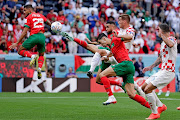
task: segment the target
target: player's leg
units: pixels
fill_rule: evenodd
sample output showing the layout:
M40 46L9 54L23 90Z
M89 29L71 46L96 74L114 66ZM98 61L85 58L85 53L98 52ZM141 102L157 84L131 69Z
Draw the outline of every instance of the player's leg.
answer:
M154 90L158 87L155 86L151 83L149 83L145 88L144 90L147 98L150 105L151 110L152 112L148 118L146 119L156 119L160 118L160 115L157 110L156 103L156 99L153 93L153 89Z
M160 96L162 93L162 89L159 89L158 95Z
M167 91L165 95L167 98L170 94L170 82L167 86Z
M18 54L24 57L28 57L31 58L32 56L32 54L28 51L29 50L21 45L19 49L18 50Z
M129 74L125 76L124 75L123 80L125 85L126 93L128 94L129 98L133 99L134 100L144 106L148 108L150 108L149 104L144 97L141 96L137 94L135 94L134 87L134 83L133 74Z
M42 76L43 84L45 91L46 93L47 91L47 84L46 77L47 79L46 74L46 72L42 72Z
M37 68L38 75L39 80L42 76L41 71L41 69L42 67L44 62L44 58L45 46L45 41L46 37L43 35L45 34L39 33L37 34L36 35L37 39L36 37L37 43L36 42L37 46L37 49L39 57L38 60L38 70Z
M104 56L108 54L109 52L110 54L110 51L103 49L98 49L97 52L96 51L91 61L91 64L90 69L87 74L87 77L88 75L91 79L93 77L93 73L91 72L94 72L95 69L100 62L101 60L101 56Z
M100 74L102 72L101 68L99 68L97 74L96 79L96 83L102 85L103 85L100 79L99 73Z
M142 90L138 85L135 80L134 83L134 88L140 96L144 97L145 98L146 98L145 94Z
M99 74L101 81L102 82L107 93L109 97L107 101L103 103L103 105L107 105L113 103L113 104L117 102L111 90L110 81L107 77L110 76L108 77L112 76L116 76L116 74L112 68L111 66L109 67Z

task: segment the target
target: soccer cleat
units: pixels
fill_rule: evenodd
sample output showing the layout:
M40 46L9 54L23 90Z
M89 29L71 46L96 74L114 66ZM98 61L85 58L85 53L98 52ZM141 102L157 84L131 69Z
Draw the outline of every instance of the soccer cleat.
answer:
M160 118L160 114L158 112L157 114L151 113L149 117L145 119L148 120L152 120Z
M93 73L90 71L89 72L88 70L87 75L91 80L93 77Z
M180 110L180 106L176 108L178 109L176 110Z
M61 34L64 38L65 37L71 41L74 41L74 38L70 36L69 35L69 34L65 32L61 32Z
M32 55L30 63L30 67L32 67L33 66L35 62L38 57L38 55Z
M167 110L167 107L164 103L162 107L158 107L157 110L160 115L163 111Z
M109 96L108 100L105 102L103 102L103 105L108 105L113 103L113 104L117 103L116 98L112 95L113 96Z
M41 79L42 75L41 73L41 69L38 68L37 70L38 74L38 79Z
M170 91L167 91L165 95L167 98L170 94Z

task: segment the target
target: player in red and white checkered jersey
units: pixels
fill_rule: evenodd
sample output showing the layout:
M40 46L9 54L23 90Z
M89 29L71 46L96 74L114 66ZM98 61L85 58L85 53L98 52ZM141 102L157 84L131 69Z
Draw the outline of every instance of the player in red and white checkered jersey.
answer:
M148 99L149 105L150 103L152 114L146 119L155 119L160 118L160 114L167 109L166 105L163 104L158 98L154 91L156 88L161 89L165 87L167 85L174 79L175 75L175 66L177 54L177 43L175 38L174 37L170 37L170 29L168 25L163 23L159 25L158 30L158 36L162 38L163 42L161 43L161 47L160 54L157 60L150 66L143 69L143 73L152 69L158 65L162 62L162 66L160 71L153 75L149 78L146 81L143 85L142 88L144 91Z
M130 26L129 21L130 23L130 19L129 15L125 14L121 14L123 15L120 15L118 19L118 23L120 27L119 31L118 32L118 37L128 40L127 39L129 40L125 42L125 46L127 50L131 50L130 49L132 45L134 40L135 32L134 28Z

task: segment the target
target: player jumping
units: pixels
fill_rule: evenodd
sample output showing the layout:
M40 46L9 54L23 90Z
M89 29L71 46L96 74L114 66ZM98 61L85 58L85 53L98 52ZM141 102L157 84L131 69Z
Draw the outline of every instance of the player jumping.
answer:
M175 38L170 36L170 29L168 25L163 23L159 25L158 30L158 36L162 38L163 42L161 44L160 55L154 63L150 66L143 69L143 73L146 73L144 72L149 71L158 65L162 62L162 66L160 71L153 75L145 81L145 82L142 87L148 99L151 109L152 112L150 116L147 118L145 119L156 119L160 118L160 114L167 109L166 105L163 104L159 99L153 90L157 89L155 88L161 89L165 87L167 85L174 79L175 75L175 66L177 54L177 43Z
M30 37L24 42L23 43L20 47L18 51L18 54L22 56L31 58L30 66L32 66L35 62L36 58L37 60L37 55L33 55L28 51L36 45L37 45L38 55L39 53L38 64L39 68L37 69L38 75L38 79L40 79L42 75L41 74L41 68L43 64L44 60L45 44L45 38L46 38L43 33L44 33L44 23L48 23L46 24L51 25L51 24L42 14L36 13L35 13L33 8L32 5L25 5L24 8L24 13L27 17L26 18L26 23L25 23L23 31L18 41L17 42L12 44L9 48L12 49L16 48L18 45L23 39L26 35L28 30L29 32L30 30Z

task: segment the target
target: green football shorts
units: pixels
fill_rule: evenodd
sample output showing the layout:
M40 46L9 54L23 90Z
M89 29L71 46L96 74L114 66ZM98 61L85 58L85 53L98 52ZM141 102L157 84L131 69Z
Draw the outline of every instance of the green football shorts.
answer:
M40 54L41 53L45 52L45 40L46 38L43 33L39 33L31 35L28 39L23 42L22 46L28 50L29 50L35 46L36 44L37 46L37 50Z
M114 65L111 66L118 77L119 76L123 78L123 80L124 84L129 83L134 83L134 81L133 77L135 72L135 68L132 62L133 61L124 61L118 64Z

